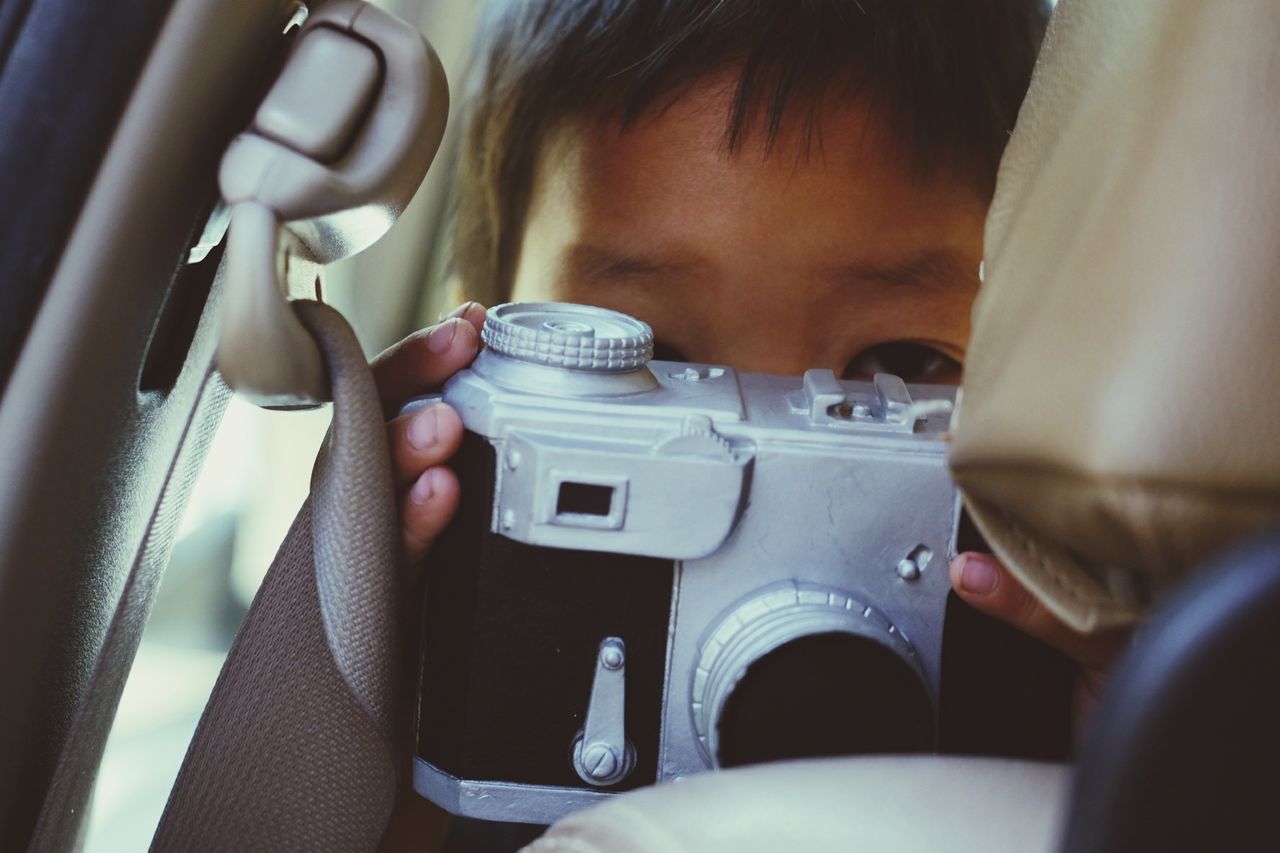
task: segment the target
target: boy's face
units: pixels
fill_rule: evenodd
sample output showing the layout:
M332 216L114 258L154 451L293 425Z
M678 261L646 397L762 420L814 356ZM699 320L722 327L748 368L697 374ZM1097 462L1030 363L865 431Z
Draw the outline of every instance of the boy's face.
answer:
M513 299L581 302L620 310L649 322L659 343L657 356L730 365L742 370L794 375L823 366L853 379L885 369L910 381L957 382L968 338L970 307L976 293L987 199L969 184L940 176L925 182L914 179L898 154L904 143L889 138L873 115L857 105L827 108L818 115L819 135L805 157L803 120L785 121L774 148L766 155L762 132L753 132L735 154L724 150L725 118L735 76L709 77L655 118L643 119L624 132L615 125L589 121L570 122L546 142L540 156L514 281Z

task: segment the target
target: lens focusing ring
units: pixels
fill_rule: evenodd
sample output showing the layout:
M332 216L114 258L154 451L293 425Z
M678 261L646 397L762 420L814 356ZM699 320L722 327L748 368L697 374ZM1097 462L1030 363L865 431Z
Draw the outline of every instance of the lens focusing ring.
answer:
M653 354L653 335L647 324L618 312L593 307L563 303L508 303L489 310L482 332L482 340L493 351L512 359L542 365L594 372L611 373L634 371L646 364Z

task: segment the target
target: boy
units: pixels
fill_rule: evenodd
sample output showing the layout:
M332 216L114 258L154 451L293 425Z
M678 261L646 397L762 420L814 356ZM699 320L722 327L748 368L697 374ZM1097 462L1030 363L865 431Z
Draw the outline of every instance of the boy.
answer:
M639 0L501 2L488 23L459 174L454 268L468 295L491 304L515 299L584 302L631 313L654 327L658 358L725 363L742 370L794 375L827 366L852 379L885 370L917 382L958 382L969 331L969 311L979 284L983 224L1001 153L1029 79L1047 12L1037 0ZM388 423L402 500L403 549L410 564L418 562L456 507L459 484L445 464L462 436L457 414L443 404ZM378 358L375 372L389 414L408 396L432 389L475 357L483 309L469 302L439 325L413 335ZM961 598L1097 668L1106 663L1113 641L1075 635L1055 620L989 556L966 553L952 565L952 582Z

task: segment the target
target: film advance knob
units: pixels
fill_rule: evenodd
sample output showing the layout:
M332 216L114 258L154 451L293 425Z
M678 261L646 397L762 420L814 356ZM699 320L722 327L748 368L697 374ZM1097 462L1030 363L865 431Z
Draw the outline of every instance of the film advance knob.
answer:
M634 371L644 366L653 355L653 338L651 330L645 323L618 312L593 307L563 303L508 303L489 310L482 333L485 344L496 353L518 361L590 372L615 373Z

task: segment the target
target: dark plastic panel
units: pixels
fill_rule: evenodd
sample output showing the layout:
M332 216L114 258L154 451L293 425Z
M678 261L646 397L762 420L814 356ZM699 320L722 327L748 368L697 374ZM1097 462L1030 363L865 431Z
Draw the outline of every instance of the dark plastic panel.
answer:
M0 388L1 392L154 38L173 0L113 0L104 3L75 0L10 0L0 7L0 142L0 294Z
M1173 597L1148 624L1133 650L1116 670L1098 708L1078 765L1063 853L1178 853L1182 851L1274 851L1280 849L1280 833L1275 820L1280 774L1280 534L1248 544L1215 562Z

